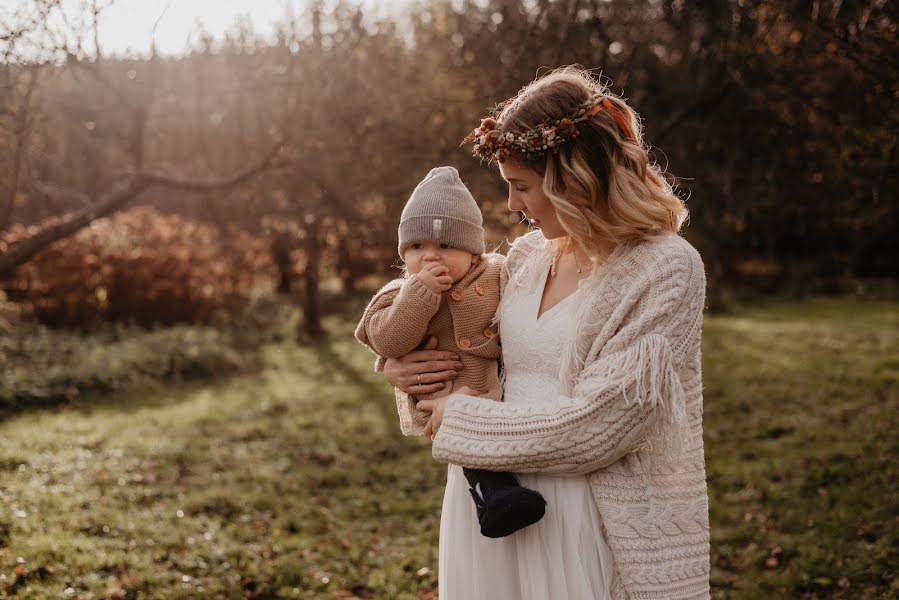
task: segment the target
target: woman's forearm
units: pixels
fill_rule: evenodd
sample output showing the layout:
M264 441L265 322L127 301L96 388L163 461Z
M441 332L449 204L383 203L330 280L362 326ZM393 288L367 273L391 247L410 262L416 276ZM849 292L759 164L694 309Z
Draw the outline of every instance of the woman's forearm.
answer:
M604 360L617 362L619 367L599 363L587 368L574 391L574 397L561 396L552 401L521 405L513 403L486 403L476 398L453 396L447 401L441 425L434 442L433 453L436 459L468 467L521 472L588 473L613 463L640 445L648 432L665 413L676 414L685 420L683 392L676 374L667 343L662 336L647 336L625 352Z

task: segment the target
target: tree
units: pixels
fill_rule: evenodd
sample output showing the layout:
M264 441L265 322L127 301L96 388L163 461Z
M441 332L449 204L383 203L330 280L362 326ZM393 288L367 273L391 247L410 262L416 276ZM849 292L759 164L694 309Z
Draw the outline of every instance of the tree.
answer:
M81 208L67 213L56 222L13 246L0 256L0 277L5 275L55 241L74 233L94 220L112 214L130 203L142 193L155 187L186 192L211 192L230 189L247 181L260 172L277 166L276 160L284 141L276 135L260 159L232 176L215 180L164 174L148 165L146 134L160 80L161 60L154 54L142 64L147 74L139 78L134 68L129 68L122 79L115 80L109 76L116 71L133 65L118 63L107 65L96 42L99 11L95 4L92 21L95 44L94 57L84 58L74 53L69 40L65 40L66 64L53 70L59 77L55 83L65 89L81 78L87 78L93 87L102 87L114 100L103 105L87 103L75 106L75 110L106 117L99 136L74 136L75 147L51 158L78 162L89 156L86 168L65 170L67 176L87 174L87 181L80 186L62 182L32 181L32 187L37 191L74 200ZM14 149L6 201L0 208L1 223L8 221L14 199L20 195L22 160L37 108L32 100L39 82L37 65L29 65L25 70L29 75L19 109L11 111L17 119L11 144ZM91 148L116 149L114 158L102 162L96 152L84 151ZM60 9L58 3L38 2L44 18ZM83 31L75 32L77 53L83 54ZM63 129L72 127L72 120L59 119L58 126ZM88 120L86 129L92 133L97 127L96 120ZM34 31L42 27L48 36L53 33L35 21L31 25ZM8 76L17 69L7 64L4 73ZM86 192L77 189L86 186L95 188ZM35 164L35 171L50 171ZM18 59L28 61L28 57L19 54ZM67 118L72 112L62 112ZM38 55L37 60L48 60ZM76 125L83 120L75 118Z

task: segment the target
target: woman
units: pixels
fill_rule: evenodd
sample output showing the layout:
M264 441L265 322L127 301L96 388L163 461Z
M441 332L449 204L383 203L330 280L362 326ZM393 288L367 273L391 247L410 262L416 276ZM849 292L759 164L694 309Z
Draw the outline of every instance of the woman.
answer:
M419 410L430 411L434 458L450 464L441 522L439 591L443 600L483 598L693 599L709 597L709 532L703 449L700 338L705 285L703 265L696 251L677 234L687 212L656 165L650 165L636 113L583 70L566 67L533 82L488 117L469 137L481 159L498 162L500 173L509 186L509 209L523 213L537 230L515 240L506 259L503 281L504 296L497 314L505 368L504 403L493 403L459 394L417 404ZM460 472L462 467L517 472L523 485L541 492L548 502L544 520L504 539L490 540L477 536L477 525ZM419 394L436 389L452 377L442 356L424 351L385 363L387 378L404 393Z

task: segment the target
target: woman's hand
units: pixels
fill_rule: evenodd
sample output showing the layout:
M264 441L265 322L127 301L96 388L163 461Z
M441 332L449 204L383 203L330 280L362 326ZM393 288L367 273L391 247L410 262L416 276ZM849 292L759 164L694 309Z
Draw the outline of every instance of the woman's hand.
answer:
M412 352L398 359L387 359L383 370L389 382L395 387L408 394L425 394L439 391L445 387L444 382L455 378L462 367L459 357L451 352L434 350L438 340L432 336L423 350Z
M433 441L442 422L445 406L449 396L445 396L435 400L423 400L417 403L417 408L426 411L430 411L431 415L424 429L423 433Z

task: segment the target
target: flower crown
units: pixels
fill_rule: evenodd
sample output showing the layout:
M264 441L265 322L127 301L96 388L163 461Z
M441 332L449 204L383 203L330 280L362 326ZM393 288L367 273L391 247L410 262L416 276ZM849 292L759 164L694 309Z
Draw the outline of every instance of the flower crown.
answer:
M502 162L514 155L530 161L538 160L549 151L558 152L560 146L580 136L578 125L588 121L605 109L611 114L629 141L636 142L625 118L609 98L601 94L596 94L580 105L570 115L554 121L543 122L536 127L519 134L504 132L497 128L496 118L510 100L496 105L481 122L480 126L466 136L461 144L473 142L473 155L487 162L497 161Z

